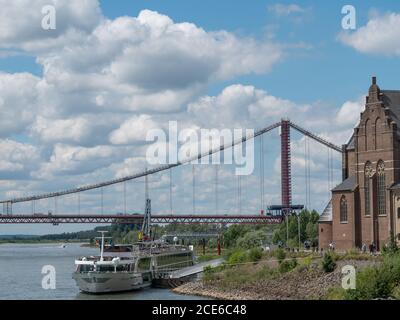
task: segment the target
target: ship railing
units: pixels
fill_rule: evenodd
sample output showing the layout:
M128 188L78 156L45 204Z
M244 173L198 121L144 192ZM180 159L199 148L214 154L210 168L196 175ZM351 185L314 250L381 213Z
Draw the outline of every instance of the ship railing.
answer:
M174 271L185 267L192 266L193 264L193 260L189 259L190 260L185 260L168 264L167 264L160 266L156 266L155 268L155 272L168 270L171 271L171 270ZM175 265L181 265L178 267L173 268L172 266L177 266ZM185 266L182 266L183 265Z

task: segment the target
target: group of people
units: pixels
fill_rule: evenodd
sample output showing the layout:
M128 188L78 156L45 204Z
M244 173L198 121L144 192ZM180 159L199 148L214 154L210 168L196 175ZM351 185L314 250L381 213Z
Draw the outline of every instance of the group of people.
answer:
M369 250L369 252L371 255L376 254L377 250L376 244L373 242L367 247L367 246L364 242L361 248L362 253L367 253L367 249ZM291 252L295 252L296 250L295 248L291 248L283 246L282 244L278 244L279 249L280 248L284 248L286 251ZM332 241L328 246L328 251L335 251L335 245ZM323 248L318 249L318 247L313 248L313 250L311 251L320 252L322 255L323 253ZM297 249L297 253L299 251L298 247ZM308 248L304 247L306 248L304 249L310 249Z
M375 254L377 252L377 248L375 243L373 241L368 247L369 253L371 254ZM335 247L334 243L330 243L328 246L328 250L331 251L335 251ZM362 253L367 253L367 246L364 242L361 248Z
M371 254L375 254L377 250L377 248L374 242L371 242L368 247L370 255ZM364 242L361 249L361 251L364 253L368 252L367 251L367 246Z

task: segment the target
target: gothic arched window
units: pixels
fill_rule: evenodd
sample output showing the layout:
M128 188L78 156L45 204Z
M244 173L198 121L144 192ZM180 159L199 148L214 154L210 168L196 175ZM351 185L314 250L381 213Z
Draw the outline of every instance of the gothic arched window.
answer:
M375 122L375 130L374 134L375 144L375 150L381 147L380 138L379 133L380 135L380 127L379 129L380 118L377 118Z
M381 215L385 215L386 213L386 200L385 179L385 165L383 161L379 161L377 167L377 194L378 200L377 198L378 210L378 214Z
M372 122L368 119L369 120L366 120L365 124L365 128L364 133L365 131L365 151L368 151L370 147L370 142L368 138L369 134L369 130L370 122Z
M347 204L347 201L345 196L342 196L340 200L340 221L341 223L345 223L348 222Z
M365 166L364 175L364 188L365 208L365 215L370 215L370 203L371 205L370 196L370 179L373 173L373 170L370 162L368 161Z

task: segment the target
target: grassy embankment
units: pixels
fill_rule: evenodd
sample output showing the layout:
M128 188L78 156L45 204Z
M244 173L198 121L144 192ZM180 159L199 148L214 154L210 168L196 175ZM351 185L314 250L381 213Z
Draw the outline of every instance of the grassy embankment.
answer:
M234 292L238 290L261 299L267 298L282 299L313 299L348 300L400 299L400 250L387 250L380 255L374 256L363 254L358 251L351 251L339 254L335 253L327 253L322 257L316 254L296 253L287 254L281 249L268 254L258 252L253 249L248 251L237 250L228 254L226 264L216 268L206 270L203 280L203 284L208 290L220 292ZM356 269L356 288L347 290L341 288L341 282L343 277L341 268L346 265L353 265Z

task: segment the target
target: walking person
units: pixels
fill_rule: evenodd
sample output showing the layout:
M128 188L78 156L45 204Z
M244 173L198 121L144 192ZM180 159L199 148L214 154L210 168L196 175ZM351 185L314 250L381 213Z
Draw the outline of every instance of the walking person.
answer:
M367 250L367 247L365 243L363 243L361 250L363 254L365 254Z

